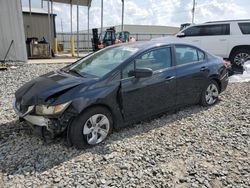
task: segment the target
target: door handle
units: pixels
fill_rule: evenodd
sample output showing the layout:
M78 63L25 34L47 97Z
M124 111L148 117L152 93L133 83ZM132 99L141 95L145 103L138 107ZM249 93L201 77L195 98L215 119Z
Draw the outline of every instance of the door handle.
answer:
M204 72L202 71L207 71L208 69L208 67L203 67L199 70L201 71Z
M192 42L199 42L199 40L192 40Z
M218 39L221 41L226 41L226 39Z
M176 77L174 76L169 76L165 78L165 81L170 81Z

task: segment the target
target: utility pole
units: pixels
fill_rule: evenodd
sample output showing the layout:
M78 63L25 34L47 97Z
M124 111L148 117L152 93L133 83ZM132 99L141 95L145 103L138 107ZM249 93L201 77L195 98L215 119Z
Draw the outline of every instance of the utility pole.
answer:
M193 0L193 4L192 13L192 25L194 23L194 19L195 11L195 7L196 3L195 0Z

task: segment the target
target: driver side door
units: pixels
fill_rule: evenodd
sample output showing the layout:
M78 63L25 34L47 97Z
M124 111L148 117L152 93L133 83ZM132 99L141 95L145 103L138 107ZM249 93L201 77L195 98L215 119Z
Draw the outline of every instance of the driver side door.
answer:
M122 72L123 78L121 81L121 96L122 100L123 112L126 122L127 121L138 119L162 112L167 110L175 105L176 95L175 84L176 86L175 74L175 70L172 66L172 54L171 47L167 46L166 47L156 48L145 53L136 58L136 59L125 67ZM153 70L153 75L149 77L143 78L138 78L129 75L129 72L137 69L138 68L149 68Z

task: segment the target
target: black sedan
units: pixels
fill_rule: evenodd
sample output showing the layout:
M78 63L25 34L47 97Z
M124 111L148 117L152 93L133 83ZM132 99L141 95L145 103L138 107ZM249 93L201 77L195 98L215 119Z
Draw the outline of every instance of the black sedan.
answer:
M112 46L92 54L78 61L63 68L41 76L27 83L15 92L14 108L19 117L35 127L42 127L55 135L65 132L69 142L79 148L100 143L110 134L113 128L120 128L132 123L181 106L200 103L201 105L208 106L215 104L217 102L219 94L226 89L228 82L228 74L222 59L206 52L194 46L178 41L159 41L139 42Z

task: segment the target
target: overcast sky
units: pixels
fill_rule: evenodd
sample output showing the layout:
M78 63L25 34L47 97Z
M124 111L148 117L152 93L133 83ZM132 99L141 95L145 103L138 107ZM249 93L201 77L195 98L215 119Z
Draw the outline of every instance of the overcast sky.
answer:
M179 26L183 23L191 22L191 18L192 0L125 0L125 13L124 24L150 25ZM200 23L209 21L229 19L249 19L250 4L249 0L196 0L195 23ZM121 24L121 0L104 0L104 26L112 26ZM62 21L64 31L70 31L70 6L58 3L54 3L54 11L57 15L56 20L57 31L61 32L61 19ZM100 27L101 23L101 0L92 0L92 4L90 10L90 28ZM80 7L80 30L83 30L87 29L87 7ZM76 30L76 6L73 6L73 30ZM41 8L41 0L32 0L32 7ZM29 0L22 0L23 6L28 6ZM47 2L44 2L44 7L47 7Z

